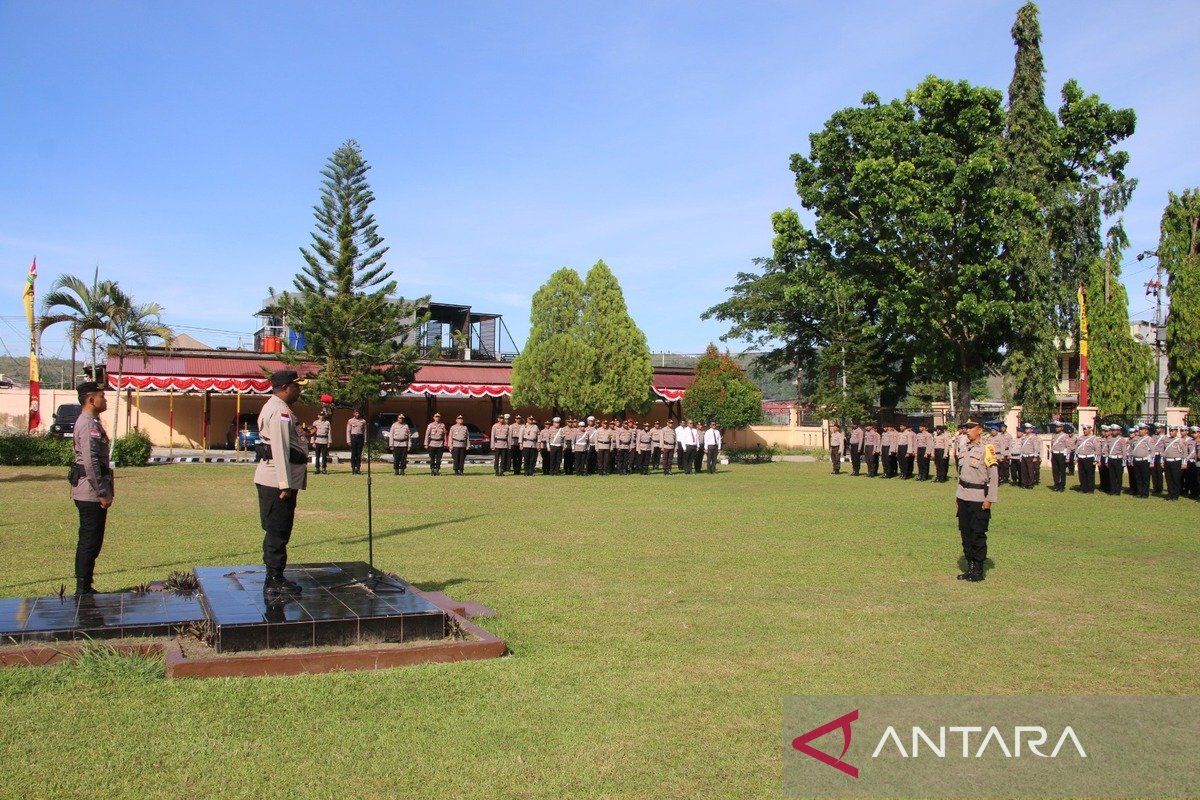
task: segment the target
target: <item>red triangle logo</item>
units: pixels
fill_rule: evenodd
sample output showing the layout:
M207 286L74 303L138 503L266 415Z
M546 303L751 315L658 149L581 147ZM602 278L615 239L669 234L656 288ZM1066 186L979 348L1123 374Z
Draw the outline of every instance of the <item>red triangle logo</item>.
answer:
M851 724L859 718L859 710L857 709L809 731L794 739L792 743L793 748L856 779L859 773L858 769L842 760L850 746L852 733ZM836 758L811 746L810 742L838 729L843 733L843 746L840 754Z

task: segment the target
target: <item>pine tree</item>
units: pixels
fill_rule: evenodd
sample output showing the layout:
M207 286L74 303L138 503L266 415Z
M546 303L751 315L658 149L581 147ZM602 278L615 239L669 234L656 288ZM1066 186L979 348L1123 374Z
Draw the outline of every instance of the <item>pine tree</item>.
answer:
M392 298L397 285L383 259L387 251L369 207L375 198L365 177L370 168L356 142L350 139L331 154L323 171L321 203L313 208L316 225L309 248L300 247L305 264L294 280L295 291L278 297L278 306L291 328L306 339L304 352L286 352L282 358L293 365L316 360L321 366L306 388L308 400L326 393L358 407L384 391L401 392L411 381L417 369L417 347L406 343L413 328L425 321L416 312L428 299L413 302Z
M582 318L583 342L592 358L587 407L602 414L641 413L648 409L651 402L652 365L646 337L630 316L619 283L609 268L601 259L590 269L585 280L585 304Z
M1004 245L1018 299L1015 322L1017 337L1006 366L1013 383L1014 399L1028 410L1045 412L1054 403L1057 378L1058 341L1065 329L1060 311L1063 300L1069 303L1073 291L1065 291L1054 278L1047 211L1054 198L1051 176L1054 172L1056 120L1045 104L1044 64L1041 49L1041 35L1037 6L1030 1L1019 9L1011 33L1016 49L1013 75L1009 86L1004 151L1011 168L1008 174L1010 186L1028 193L1034 202L1024 212L1014 238Z
M746 376L745 372L727 352L723 354L711 343L696 364L694 381L685 392L682 402L684 416L704 425L714 420L722 430L740 428L760 421L762 417L762 394L758 386Z
M533 296L530 315L530 331L524 350L513 362L511 382L513 387L513 406L533 406L552 409L555 413L584 414L589 410L590 381L594 361L592 352L582 333L584 306L584 282L574 269L564 268L555 272Z
M1140 414L1146 395L1146 389L1155 376L1151 348L1133 338L1129 321L1127 292L1120 280L1119 257L1111 247L1104 255L1094 261L1088 277L1085 293L1088 312L1090 389L1092 404L1100 409L1100 414L1133 416Z
M1162 217L1158 258L1169 279L1167 288L1170 301L1165 333L1168 364L1168 393L1173 403L1195 409L1200 405L1200 189L1194 189L1179 195L1171 193Z

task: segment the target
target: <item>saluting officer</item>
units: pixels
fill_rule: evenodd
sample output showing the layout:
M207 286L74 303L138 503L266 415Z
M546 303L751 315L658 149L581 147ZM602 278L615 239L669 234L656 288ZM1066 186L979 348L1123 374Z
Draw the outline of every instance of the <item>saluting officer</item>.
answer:
M465 459L469 441L469 430L464 423L464 418L461 414L456 416L455 424L449 428L449 437L453 471L456 476L463 476L465 469Z
M394 475L405 475L412 431L407 422L404 414L399 414L396 420L389 429L389 440L392 451Z
M79 521L75 560L76 596L96 594L93 582L95 563L102 548L108 511L115 497L114 480L110 466L110 440L99 418L107 408L106 396L102 387L93 382L84 382L77 386L77 396L82 409L74 426L73 439L73 465L70 477L72 499L78 511Z
M962 426L969 440L959 464L958 487L956 491L957 516L966 568L957 578L975 583L984 580L984 563L987 557L987 536L992 506L998 499L998 461L991 445L984 444L981 439L982 428L978 422L970 419Z
M510 426L508 424L509 415L505 414L497 417L496 423L492 426L490 444L492 450L494 473L497 477L502 476L508 468Z
M440 413L434 413L433 419L427 427L424 438L424 445L429 455L430 473L435 476L440 475L441 463L446 443L447 428L441 421Z
M254 475L259 502L260 522L265 534L263 542L263 557L267 572L265 590L300 593L301 587L283 576L287 561L287 547L292 533L298 492L306 488L308 454L306 445L298 430L291 406L299 399L304 382L293 369L274 372L271 378L273 392L258 416L259 442L257 448L259 459Z

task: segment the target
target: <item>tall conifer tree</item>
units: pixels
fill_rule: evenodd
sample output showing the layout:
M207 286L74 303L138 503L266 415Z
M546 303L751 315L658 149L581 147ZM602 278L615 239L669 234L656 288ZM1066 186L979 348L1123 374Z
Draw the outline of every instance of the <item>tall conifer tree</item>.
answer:
M1171 193L1162 218L1158 257L1170 280L1167 287L1170 300L1165 333L1168 362L1168 392L1173 404L1195 408L1200 407L1200 189L1193 189L1178 195Z
M589 383L592 373L594 356L583 334L584 282L574 269L564 268L555 272L533 296L530 317L530 332L522 353L514 360L512 370L513 406L531 405L572 414L583 414L589 410Z
M1090 399L1103 415L1139 415L1143 406L1147 387L1155 375L1150 347L1133 339L1129 320L1127 292L1120 280L1119 250L1110 246L1102 256L1094 261L1086 285L1086 299L1088 312Z
M582 320L584 341L592 358L589 402L588 406L600 413L639 413L648 409L651 399L652 366L646 337L630 316L619 283L602 259L590 269L585 280L585 305Z

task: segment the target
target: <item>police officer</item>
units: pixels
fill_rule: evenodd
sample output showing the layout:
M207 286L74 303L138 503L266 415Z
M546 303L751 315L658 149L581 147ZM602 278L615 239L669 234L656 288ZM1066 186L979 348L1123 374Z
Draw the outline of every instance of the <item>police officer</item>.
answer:
M1040 436L1032 424L1026 422L1023 426L1023 434L1021 440L1021 487L1025 489L1032 489L1038 482L1040 470L1042 444Z
M957 516L966 568L957 578L975 583L984 580L984 563L987 557L987 536L992 506L998 499L998 462L993 447L982 442L981 437L982 429L978 422L969 419L962 427L966 433L968 442L959 464L958 487L956 491Z
M96 594L93 581L95 564L103 544L108 510L115 496L114 481L110 466L110 440L99 418L107 408L106 396L102 387L93 382L83 382L77 388L77 395L82 409L74 427L73 440L74 457L70 477L72 499L78 511L79 521L75 560L76 596Z
M1008 483L1010 474L1009 469L1009 459L1012 443L1012 436L1008 433L1006 423L1001 422L998 427L998 432L993 439L993 445L998 461L998 470L1001 484Z
M1099 453L1098 438L1092 434L1092 425L1083 425L1082 434L1076 442L1075 451L1079 480L1079 490L1083 493L1092 494L1095 490L1095 471L1098 453Z
M929 432L927 423L921 423L919 432L914 437L914 442L916 449L916 457L918 472L917 481L930 481L930 463L934 450L934 436Z
M508 423L509 415L505 414L497 417L496 423L492 426L490 444L492 450L494 474L498 477L503 475L508 468L510 427Z
M881 435L877 425L873 425L868 427L864 433L863 441L864 452L867 464L868 472L868 477L872 478L877 477L879 467Z
M577 428L577 432L572 445L575 474L581 476L586 476L588 472L588 455L590 431L585 421L579 421Z
M641 431L637 431L637 442L636 446L637 460L637 469L643 475L649 474L651 452L654 445L654 435L649 422L644 422Z
M315 451L315 467L314 474L327 474L328 456L331 441L332 425L327 412L323 411L313 424L313 443Z
M437 476L439 475L447 437L447 428L441 421L440 413L434 413L432 422L427 426L424 438L424 446L428 452L431 475Z
M461 414L456 416L455 424L449 428L449 439L452 458L453 473L457 476L463 476L465 469L465 462L466 454L469 443L469 430L464 423L464 418Z
M399 414L396 420L389 429L389 439L393 457L394 475L405 475L412 431L407 422L404 414Z
M881 454L883 478L887 479L895 477L896 471L896 457L895 453L896 441L896 433L893 426L889 424L884 426L881 436Z
M366 420L362 418L361 410L355 409L351 418L347 421L346 430L346 435L351 451L351 468L352 474L360 474L362 455L365 442Z
M292 534L298 491L306 488L308 455L306 443L298 434L298 428L291 407L299 399L304 382L293 369L274 372L271 377L272 393L258 416L259 442L257 448L259 459L254 476L259 503L260 522L265 534L263 542L263 557L267 572L264 590L300 593L301 587L283 576L287 561L287 545Z
M1182 481L1183 465L1187 456L1188 448L1180 425L1172 425L1163 447L1162 457L1167 500L1178 500L1182 489Z
M630 470L630 460L635 443L636 433L630 429L631 420L626 420L615 432L615 448L618 474L627 475Z
M559 475L565 442L565 431L562 426L562 418L553 416L547 435L545 456L548 460L548 466L544 463L544 473L552 475Z
M722 436L715 420L710 422L708 429L703 432L703 443L706 460L706 469L708 474L715 474L716 470L719 451L723 446ZM840 448L839 450L838 470L840 473ZM699 463L696 470L699 472Z
M672 475L672 466L677 446L677 429L675 425L675 421L673 418L668 420L667 424L660 430L661 462L664 475Z
M521 415L514 415L510 430L509 442L510 454L509 456L510 466L514 475L519 475L523 473L522 435L524 426Z
M850 434L849 439L849 446L852 469L852 476L860 476L863 445L863 441L865 432L861 422L855 420L853 429Z
M1133 492L1136 497L1143 499L1148 499L1151 486L1151 466L1154 459L1154 441L1150 433L1150 427L1148 423L1144 422L1139 425L1136 438L1132 442L1130 456L1132 460L1134 480L1132 484Z
M1068 458L1071 452L1071 446L1069 434L1065 430L1062 421L1055 421L1053 425L1054 429L1050 444L1052 473L1053 481L1052 490L1058 492L1065 491Z
M949 451L951 444L951 438L944 425L936 425L933 437L933 448L935 471L935 482L948 482L948 467L950 458Z
M840 474L845 437L840 427L837 423L833 423L831 427L830 438L830 456L832 467L831 474Z
M521 430L521 445L523 457L523 470L525 476L533 476L536 464L540 429L535 420L532 416L528 416L525 424Z
M913 434L906 423L901 422L896 437L895 451L901 479L906 480L911 479L913 474L913 459L915 452Z
M1128 455L1129 441L1125 434L1124 429L1118 424L1110 426L1111 435L1111 442L1108 452L1109 494L1118 497L1122 491L1122 486L1125 467L1125 461Z
M579 432L577 421L573 419L569 418L564 422L563 431L562 466L561 474L569 475L574 473L574 444Z
M602 422L594 435L594 445L596 453L596 473L602 475L607 475L610 470L610 463L612 450L615 438L614 432Z
M1153 449L1151 468L1152 493L1156 495L1162 495L1164 474L1164 454L1165 444L1168 439L1166 426L1155 423L1151 423L1151 438Z

